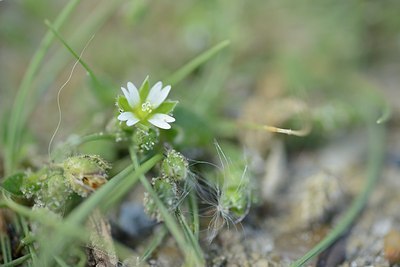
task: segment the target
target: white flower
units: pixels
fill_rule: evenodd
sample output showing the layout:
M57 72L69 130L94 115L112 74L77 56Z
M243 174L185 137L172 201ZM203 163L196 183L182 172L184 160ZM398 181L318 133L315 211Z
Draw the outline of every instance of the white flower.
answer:
M171 89L170 85L163 87L161 80L155 84L149 91L149 85L147 77L138 91L133 83L129 82L127 84L127 88L121 87L124 97L120 96L117 103L120 108L121 112L118 117L118 120L125 121L127 126L133 126L139 122L145 125L149 123L157 127L164 129L170 129L171 127L169 123L175 122L175 118L167 114L171 112L177 103L176 101L165 101Z

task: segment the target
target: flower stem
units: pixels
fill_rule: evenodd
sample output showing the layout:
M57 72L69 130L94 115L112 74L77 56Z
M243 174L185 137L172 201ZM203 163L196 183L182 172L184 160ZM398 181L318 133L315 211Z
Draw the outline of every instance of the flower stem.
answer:
M115 135L113 134L106 134L100 133L97 133L89 135L81 137L80 137L74 145L78 146L86 143L101 140L113 140L115 139Z
M191 212L192 216L193 230L194 234L198 241L199 235L200 224L199 219L199 214L197 198L194 192L191 192L189 195L189 208Z

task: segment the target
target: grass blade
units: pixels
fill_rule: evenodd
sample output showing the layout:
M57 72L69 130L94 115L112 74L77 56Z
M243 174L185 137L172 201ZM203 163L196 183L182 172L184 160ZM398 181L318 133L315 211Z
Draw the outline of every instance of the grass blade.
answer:
M27 254L28 255L25 255L8 263L6 263L0 266L4 267L7 267L18 266L22 264L27 261L27 260L31 258L31 255Z
M55 260L59 266L64 267L71 267L66 263L65 262L65 261L59 257L55 256L55 258L54 256Z
M82 66L88 73L91 78L97 83L98 81L92 70L84 60L79 55L79 54L74 51L71 47L59 33L57 29L47 20L45 20L45 23L49 28L52 32L60 41L65 47L74 57Z
M29 254L32 261L28 261L28 266L37 266L37 257L36 250L33 244L29 244L27 247L28 253ZM18 215L20 224L22 229L23 233L24 236L28 236L30 235L30 231L28 223L25 218L21 217L23 216Z
M49 48L55 37L49 29L41 43L38 49L34 55L22 80L10 115L9 126L7 133L6 152L5 159L5 172L7 176L14 172L18 161L18 152L20 149L23 129L23 125L25 124L27 117L25 110L26 103L28 99L28 95L30 87ZM60 28L71 14L80 1L81 0L73 0L69 1L55 21L54 26L56 29Z
M333 230L319 243L302 257L291 265L291 267L300 267L307 263L308 261L322 252L335 242L351 225L362 210L366 203L375 185L382 167L384 152L384 147L385 133L384 128L371 122L368 126L369 144L369 159L367 173L367 179L363 189L353 202L349 209Z
M78 240L85 241L87 238L87 234L85 231L77 229L67 224L63 224L62 222L55 219L42 213L36 212L32 210L13 201L7 197L5 197L5 203L8 208L18 213L20 216L25 216L31 220L36 221L50 229L63 233L64 235L76 238ZM29 232L28 226L24 219L21 217L21 223L25 236L23 240L28 239L33 239ZM32 244L26 244L28 246Z
M107 21L116 11L120 7L123 0L116 0L112 1L108 1L96 6L84 22L80 24L80 25L68 39L70 44L81 44L82 40L86 40L88 35L89 36L101 29ZM44 65L39 74L40 84L38 84L37 93L33 102L36 103L45 93L51 86L55 80L62 72L66 63L71 56L67 53L61 53L60 49L65 50L63 47L56 51L54 57L50 58L48 62ZM94 95L100 101L108 104L112 101L114 101L114 95L112 90L104 91L105 90L95 90ZM29 105L28 109L29 111L33 109L33 105ZM103 85L105 82L99 77ZM94 85L92 89L97 89Z
M0 236L1 254L2 252L3 263L7 263L11 261L12 261L11 248L10 240L8 236L8 235L1 233Z
M199 218L198 201L196 196L194 192L191 192L189 195L189 204L190 214L192 214L192 220L193 228L194 236L195 234L197 241L199 238L200 225Z
M184 230L185 234L187 238L190 242L194 249L195 254L196 252L197 257L201 259L203 256L203 254L200 246L198 242L198 239L194 236L192 231L186 221L186 219L181 212L177 212L180 214L177 214L178 219L182 226Z
M220 51L228 46L231 43L227 40L225 40L199 55L183 66L175 72L167 79L166 84L169 84L174 85L182 80L192 72L198 67L207 61Z
M148 246L142 256L140 260L141 263L146 261L160 244L166 235L167 233L167 229L164 225L158 233L157 231L157 233Z

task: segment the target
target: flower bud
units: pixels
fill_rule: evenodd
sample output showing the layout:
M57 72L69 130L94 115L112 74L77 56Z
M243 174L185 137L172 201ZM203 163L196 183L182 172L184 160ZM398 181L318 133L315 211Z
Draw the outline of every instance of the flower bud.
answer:
M138 127L133 133L132 138L133 142L135 145L138 151L143 152L147 151L151 151L158 142L159 134L159 133L158 129L154 128L144 128Z
M70 186L64 176L58 171L51 171L47 176L46 183L37 191L35 199L35 203L34 207L43 207L48 209L56 213L63 212L66 206L67 201L70 199L72 191Z
M172 149L167 152L166 158L163 161L161 165L161 169L163 176L173 179L176 181L182 181L186 179L188 172L188 163L185 157L180 153Z
M21 192L25 198L32 201L34 205L34 208L45 208L54 212L55 213L59 213L64 212L67 201L70 199L72 191L70 186L63 174L62 168L50 168L46 167L34 173L27 173L23 183L21 186Z
M94 191L107 182L107 175L106 171L110 168L109 164L99 157L90 155L82 155L78 156L71 157L64 161L62 165L64 170L64 175L70 184L71 187L74 192L83 197L85 197L90 193Z
M36 194L42 187L46 182L48 175L47 176L48 168L44 168L36 172L32 172L30 171L26 173L26 177L24 177L23 183L21 186L21 191L23 195L26 199L31 199L35 198Z

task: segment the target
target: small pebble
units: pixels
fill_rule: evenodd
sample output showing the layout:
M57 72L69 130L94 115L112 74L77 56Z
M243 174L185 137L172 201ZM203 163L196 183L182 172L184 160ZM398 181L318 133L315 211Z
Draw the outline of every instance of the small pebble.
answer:
M386 219L381 219L374 224L372 228L372 234L376 235L377 236L381 236L381 237L385 235L390 231L392 224L392 220L388 218L384 218Z
M396 264L400 263L400 232L396 230L393 229L388 232L384 238L384 254L386 258L389 262L391 264Z

